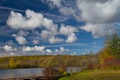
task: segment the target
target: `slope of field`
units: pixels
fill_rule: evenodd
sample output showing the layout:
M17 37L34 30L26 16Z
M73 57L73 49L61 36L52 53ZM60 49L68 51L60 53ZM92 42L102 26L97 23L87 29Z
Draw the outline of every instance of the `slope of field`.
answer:
M92 71L86 71L75 74L70 76L66 76L59 79L60 80L120 80L120 70L92 70L94 71L90 70Z

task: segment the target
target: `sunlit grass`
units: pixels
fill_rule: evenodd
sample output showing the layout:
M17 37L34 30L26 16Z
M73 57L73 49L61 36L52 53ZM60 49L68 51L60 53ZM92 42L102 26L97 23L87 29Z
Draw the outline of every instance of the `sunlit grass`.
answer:
M58 79L61 80L120 80L120 70L96 70L90 71L91 70L87 71L86 71L75 74L76 75L66 76L65 77Z

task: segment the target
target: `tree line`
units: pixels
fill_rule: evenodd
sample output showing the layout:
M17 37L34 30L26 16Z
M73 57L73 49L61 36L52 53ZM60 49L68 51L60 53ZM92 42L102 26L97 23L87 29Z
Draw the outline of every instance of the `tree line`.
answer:
M97 55L83 55L79 56L63 55L40 55L38 56L22 56L6 57L0 58L0 69L11 69L16 68L14 69L19 68L44 68L49 66L50 67L73 67L71 66L77 67L82 66L86 67L91 64L97 64L98 62L98 60Z

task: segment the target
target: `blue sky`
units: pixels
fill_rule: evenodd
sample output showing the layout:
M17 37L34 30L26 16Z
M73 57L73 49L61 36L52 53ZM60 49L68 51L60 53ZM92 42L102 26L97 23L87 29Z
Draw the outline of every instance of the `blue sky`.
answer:
M0 56L21 55L40 55L53 54L51 55L58 54L65 54L78 55L87 54L91 52L95 53L101 50L104 46L104 41L107 36L111 36L114 32L119 34L120 28L119 30L120 24L120 15L119 17L120 11L120 0L0 0Z

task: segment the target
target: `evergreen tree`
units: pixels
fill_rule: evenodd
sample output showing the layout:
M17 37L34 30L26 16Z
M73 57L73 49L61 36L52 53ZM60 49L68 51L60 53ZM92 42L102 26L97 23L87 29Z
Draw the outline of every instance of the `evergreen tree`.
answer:
M108 53L109 54L117 58L120 58L120 38L118 34L113 34L112 37L111 37L106 40L106 44L105 48Z

